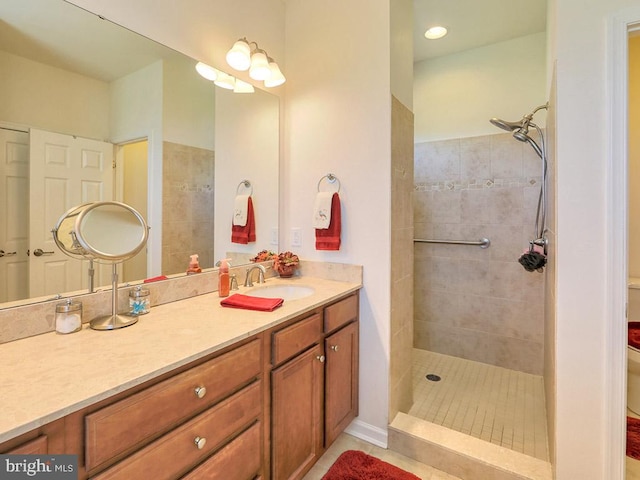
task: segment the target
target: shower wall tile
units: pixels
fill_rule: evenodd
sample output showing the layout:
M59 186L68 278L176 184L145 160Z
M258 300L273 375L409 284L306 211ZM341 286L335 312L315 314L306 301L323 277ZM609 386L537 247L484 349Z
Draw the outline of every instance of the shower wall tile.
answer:
M169 142L163 142L163 209L162 232L162 273L166 275L184 272L189 262L189 256L195 253L199 254L199 262L202 268L213 267L215 261L213 252L214 224L214 166L215 156L213 151Z
M392 95L391 128L391 249L392 254L391 275L390 336L391 351L395 352L390 362L389 418L393 418L399 410L407 411L413 402L411 368L412 362L411 356L414 325L413 321L414 299L413 287L414 277L413 261L414 215L413 211L414 177L414 122L413 113ZM428 221L424 216L423 221Z
M414 347L421 348L536 374L542 374L544 349L544 275L525 271L517 260L533 238L541 174L541 161L528 144L516 141L509 133L418 144L415 148L415 179L413 201L415 236L421 238L475 240L486 237L492 241L489 249L470 246L433 244L415 244L414 249Z

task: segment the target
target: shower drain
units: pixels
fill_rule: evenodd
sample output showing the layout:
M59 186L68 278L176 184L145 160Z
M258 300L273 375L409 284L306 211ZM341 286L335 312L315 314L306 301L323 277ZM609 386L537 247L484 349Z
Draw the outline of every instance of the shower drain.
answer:
M439 375L433 374L427 374L426 377L426 379L430 381L437 382L441 380L441 378Z

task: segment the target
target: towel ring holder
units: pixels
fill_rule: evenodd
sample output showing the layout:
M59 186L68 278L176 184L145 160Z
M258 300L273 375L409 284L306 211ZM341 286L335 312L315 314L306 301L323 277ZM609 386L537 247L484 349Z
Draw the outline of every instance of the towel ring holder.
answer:
M251 196L253 193L253 187L250 181L245 179L238 184L236 192L236 195L239 194L241 188L243 187L246 189L250 189L249 195Z
M329 174L322 176L318 182L317 189L317 191L320 192L320 188L322 181L326 179L329 184L333 184L337 183L337 188L336 193L339 193L341 185L339 180L338 177L331 173L327 173Z

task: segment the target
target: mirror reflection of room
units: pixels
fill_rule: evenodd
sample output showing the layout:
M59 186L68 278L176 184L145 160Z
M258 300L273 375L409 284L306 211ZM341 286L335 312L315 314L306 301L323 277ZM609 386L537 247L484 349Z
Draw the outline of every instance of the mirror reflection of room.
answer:
M72 206L95 201L121 201L139 210L151 228L147 248L122 265L121 282L133 282L159 275L184 274L191 254L198 254L202 268L211 268L234 247L229 244L231 211L215 219L219 207L232 200L238 180L255 175L251 164L258 152L233 152L233 145L216 138L216 115L229 116L216 105L217 88L195 72L196 61L61 0L8 0L0 6L0 70L11 73L0 78L0 155L12 157L0 169L7 196L0 200L0 249L6 252L1 260L0 304L85 290L88 283L88 266L85 261L66 266L49 233L60 216ZM248 112L259 101L259 112L269 111L268 145L255 142L253 147L261 152L260 159L274 175L262 189L257 185L257 203L270 214L257 214L263 225L256 244L246 247L246 257L268 246L269 230L277 227L278 99L259 90L248 99L226 99L224 107L232 110L236 101ZM217 142L225 147L222 157L230 164L223 166L215 165ZM109 286L109 272L101 275L97 285ZM72 268L72 275L60 275L60 268ZM221 128L228 134L234 121ZM228 118L243 118L239 113Z

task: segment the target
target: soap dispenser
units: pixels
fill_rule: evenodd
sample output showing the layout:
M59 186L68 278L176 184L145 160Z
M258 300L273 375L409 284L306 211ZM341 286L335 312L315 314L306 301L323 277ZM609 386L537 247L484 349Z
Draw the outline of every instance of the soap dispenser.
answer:
M219 273L218 284L218 292L220 297L228 297L230 292L230 284L229 267L229 263L230 259L221 259L218 275Z
M199 265L198 254L194 254L190 256L190 262L187 270L186 273L189 274L201 273L201 269Z

